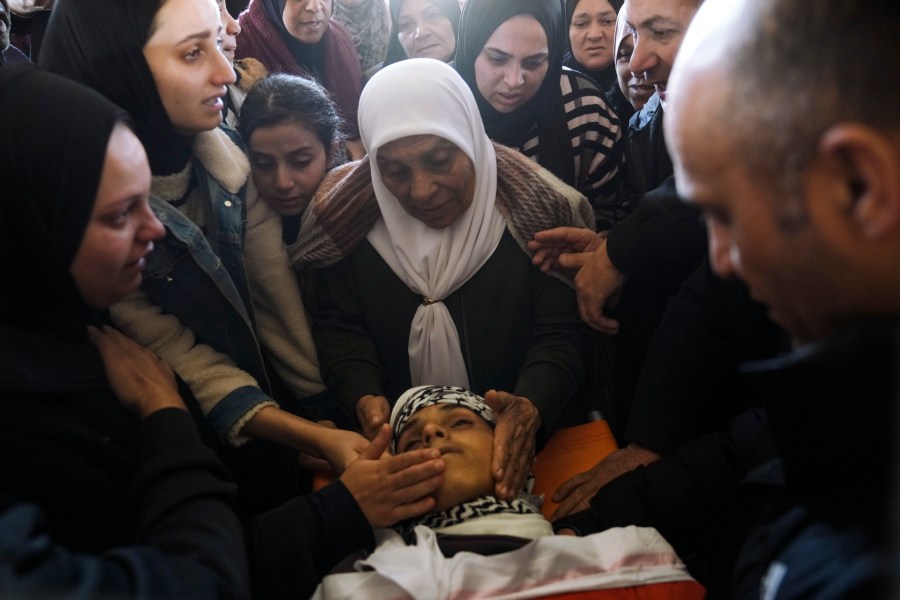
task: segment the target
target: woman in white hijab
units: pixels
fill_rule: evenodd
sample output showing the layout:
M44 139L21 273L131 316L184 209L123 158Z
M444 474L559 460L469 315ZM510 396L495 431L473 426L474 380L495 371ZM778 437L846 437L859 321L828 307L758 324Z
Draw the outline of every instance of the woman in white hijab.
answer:
M548 275L533 266L525 245L534 233L550 224L584 226L591 220L591 208L583 196L516 152L493 144L485 133L472 93L458 74L445 63L432 59L411 59L383 68L366 85L360 100L359 126L368 157L333 171L324 182L305 217L298 242L291 250L296 265L331 266L318 273L314 333L324 378L369 437L387 420L393 400L409 387L426 384L457 385L482 394L498 414L493 465L498 497L511 498L529 472L536 442L554 429L567 403L578 396L585 369L585 354L589 337L578 317L574 293L563 274Z

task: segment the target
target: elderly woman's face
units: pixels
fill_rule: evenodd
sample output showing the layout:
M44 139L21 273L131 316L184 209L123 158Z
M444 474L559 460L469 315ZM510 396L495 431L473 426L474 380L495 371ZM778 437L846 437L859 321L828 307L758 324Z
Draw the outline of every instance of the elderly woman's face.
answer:
M456 49L456 42L454 30L449 18L442 12L439 7L429 0L404 0L398 14L398 40L406 54L410 58L432 58L446 62L452 58Z
M284 24L289 33L300 42L306 44L317 44L323 37L329 26L329 20L332 14L333 6L333 0L286 0L282 18Z
M491 34L474 63L477 88L486 101L499 113L511 113L532 99L538 91L548 71L549 65L548 61L549 55L547 35L540 23L531 15L517 15L505 21Z
M164 237L164 228L149 207L149 197L151 174L143 146L131 130L120 124L115 127L109 141L94 206L78 250L69 270L82 297L87 305L94 308L106 308L137 289L141 282L146 256L153 248L153 241Z
M609 66L613 60L613 46L616 24L616 11L607 0L580 0L576 5L569 28L569 37L573 55L576 60L590 70L600 70Z
M396 452L400 453L422 448L437 448L446 464L442 483L435 495L436 503L434 511L442 511L461 503L494 493L494 482L491 472L494 430L470 409L453 404L436 404L420 410L411 418L398 439Z
M384 185L398 200L405 211L414 218L435 229L442 229L454 223L472 204L476 178L474 166L470 158L455 144L439 136L430 134L404 137L385 144L378 149L376 162Z

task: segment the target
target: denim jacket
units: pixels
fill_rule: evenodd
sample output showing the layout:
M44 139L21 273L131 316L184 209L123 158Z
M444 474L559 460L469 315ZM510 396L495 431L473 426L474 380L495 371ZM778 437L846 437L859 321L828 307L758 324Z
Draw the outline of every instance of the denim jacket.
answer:
M174 206L157 197L151 197L151 207L166 229L166 236L156 244L154 251L148 255L141 290L151 302L180 321L180 325L192 331L197 343L206 345L231 359L236 367L252 377L258 385L245 385L250 380L245 375L242 383L211 406L199 398L213 427L221 437L226 439L236 426L245 422L262 406L275 404L268 393L269 384L256 331L249 287L243 256L243 246L246 218L244 199L246 184L233 194L219 184L202 162L195 157L192 164L200 194L210 202L205 203L205 233ZM240 142L232 131L221 127L216 133L225 132L240 149Z

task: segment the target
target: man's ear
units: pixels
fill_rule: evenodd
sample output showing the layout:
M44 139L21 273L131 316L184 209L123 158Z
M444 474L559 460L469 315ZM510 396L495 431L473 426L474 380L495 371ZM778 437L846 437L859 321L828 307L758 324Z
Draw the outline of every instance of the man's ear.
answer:
M821 138L819 148L820 155L839 165L844 194L847 200L847 211L861 237L875 240L888 235L900 233L900 141L896 135L891 136L867 126L856 124L838 124L827 130Z

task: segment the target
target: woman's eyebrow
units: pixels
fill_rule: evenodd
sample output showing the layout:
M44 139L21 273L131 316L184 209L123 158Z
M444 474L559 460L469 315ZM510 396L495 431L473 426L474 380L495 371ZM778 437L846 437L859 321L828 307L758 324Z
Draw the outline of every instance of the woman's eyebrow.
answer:
M213 34L209 29L204 31L195 33L187 35L181 40L176 44L181 44L193 40L200 40L209 38Z

